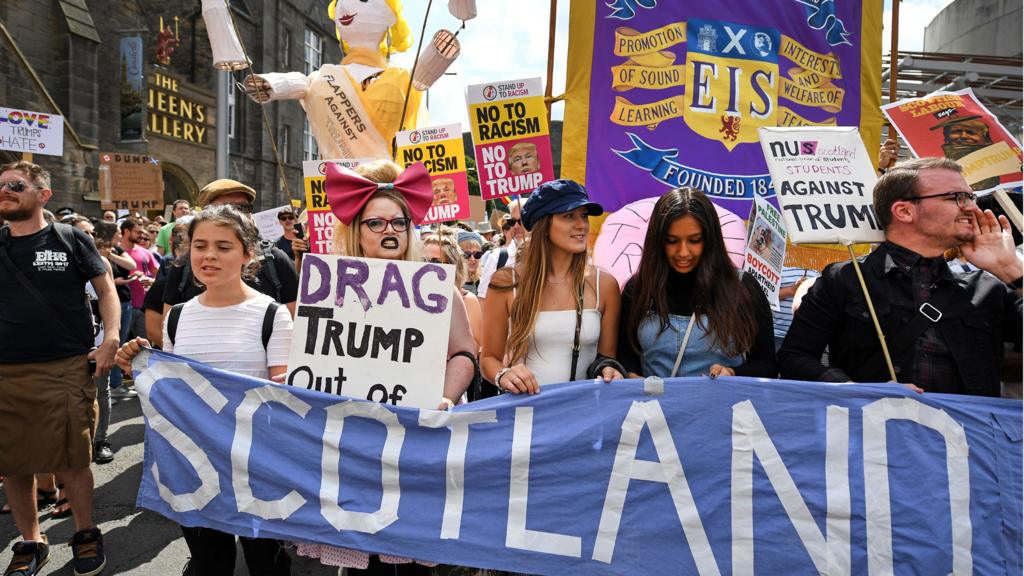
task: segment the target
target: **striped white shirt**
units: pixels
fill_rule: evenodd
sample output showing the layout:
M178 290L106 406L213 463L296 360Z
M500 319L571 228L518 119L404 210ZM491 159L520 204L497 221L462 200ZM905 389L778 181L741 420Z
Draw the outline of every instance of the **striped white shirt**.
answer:
M779 300L780 308L778 311L773 311L774 331L776 338L784 338L788 331L793 319L793 313L792 309L793 301L793 297ZM817 278L820 274L813 270L796 267L784 266L782 274L781 286L784 287L795 284L802 277L806 275L809 278Z
M259 294L239 304L222 307L211 307L200 304L198 296L191 299L184 306L178 321L174 345L167 333L167 320L170 314L166 314L163 331L164 350L234 373L264 379L268 378L268 366L287 365L293 326L293 322L287 307L283 305L279 306L276 313L272 335L265 350L262 341L262 329L264 316L272 298L263 294Z

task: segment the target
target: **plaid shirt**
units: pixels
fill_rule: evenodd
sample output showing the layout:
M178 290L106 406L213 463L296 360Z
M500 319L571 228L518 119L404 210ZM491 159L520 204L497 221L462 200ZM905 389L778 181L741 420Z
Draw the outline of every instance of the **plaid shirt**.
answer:
M952 355L945 341L934 325L924 331L916 342L914 360L914 374L909 381L930 392L960 394L964 393L964 387ZM893 283L897 289L893 295L901 301L895 304L913 305L914 311L930 299L932 291L941 275L949 273L948 265L942 257L925 258L910 250L890 242L886 242L886 247L899 273L910 278L910 282Z

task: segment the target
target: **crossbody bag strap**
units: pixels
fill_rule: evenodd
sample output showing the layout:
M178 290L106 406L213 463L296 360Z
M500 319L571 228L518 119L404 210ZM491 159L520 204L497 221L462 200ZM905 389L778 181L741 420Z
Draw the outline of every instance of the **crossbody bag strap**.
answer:
M569 381L575 380L577 367L580 354L580 343L582 319L583 300L585 281L580 287L577 301L576 312L576 321L570 374Z
M688 341L692 332L693 327L696 322L696 315L690 317L687 328L685 332L682 344L677 355L673 369L670 377L676 377L682 361Z
M890 345L890 353L893 358L898 357L913 347L925 330L938 323L944 314L942 310L947 306L954 291L950 289L933 295L930 299L920 306L911 321L893 336Z
M8 245L5 241L0 247L0 259L24 288L28 292L43 306L66 332L73 335L75 332L63 319L60 314L56 309L35 287L31 282L16 266L9 255Z

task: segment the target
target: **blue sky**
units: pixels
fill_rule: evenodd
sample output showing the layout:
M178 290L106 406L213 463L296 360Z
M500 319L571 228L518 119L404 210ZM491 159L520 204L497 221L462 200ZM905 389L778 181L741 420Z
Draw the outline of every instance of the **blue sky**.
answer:
M429 92L431 124L463 123L463 130L469 130L464 97L464 86L494 81L546 76L549 0L477 0L478 18L467 22L466 29L458 35L463 52L449 70L457 75L442 77ZM924 28L951 0L904 0L900 6L899 50L918 50L922 49ZM560 0L557 23L554 80L554 95L564 92L569 16L569 0ZM447 11L447 0L434 0L426 30L427 39L440 27L455 32L461 23ZM405 15L418 40L428 0L405 0ZM890 0L886 0L884 10L883 52L889 52ZM393 57L394 63L411 69L416 47ZM555 119L562 119L564 104L555 104L552 112Z

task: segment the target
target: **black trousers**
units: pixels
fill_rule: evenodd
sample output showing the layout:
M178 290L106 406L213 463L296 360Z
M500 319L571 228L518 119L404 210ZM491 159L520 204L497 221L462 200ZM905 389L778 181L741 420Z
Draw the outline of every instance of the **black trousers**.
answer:
M181 526L182 531L191 555L189 576L229 576L234 573L236 552L234 535L207 528L197 528ZM250 576L290 576L291 557L277 539L239 537Z
M390 564L382 562L378 555L370 555L368 568L364 569L347 568L346 573L350 576L430 576L431 572L431 568L416 563L400 564Z

